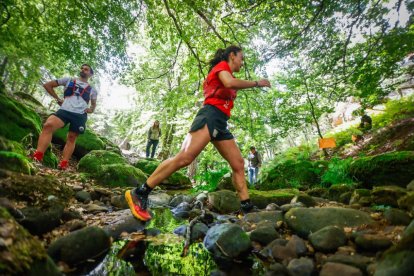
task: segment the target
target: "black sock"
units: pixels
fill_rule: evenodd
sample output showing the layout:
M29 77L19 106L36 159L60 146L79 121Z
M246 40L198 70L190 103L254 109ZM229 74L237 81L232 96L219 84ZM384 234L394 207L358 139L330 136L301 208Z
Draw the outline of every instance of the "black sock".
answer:
M148 196L152 190L152 188L148 186L149 185L145 182L141 187L136 190L137 194L139 194L143 195Z
M246 199L246 200L241 201L241 206L244 207L242 206L247 206L251 205L251 203L250 199Z

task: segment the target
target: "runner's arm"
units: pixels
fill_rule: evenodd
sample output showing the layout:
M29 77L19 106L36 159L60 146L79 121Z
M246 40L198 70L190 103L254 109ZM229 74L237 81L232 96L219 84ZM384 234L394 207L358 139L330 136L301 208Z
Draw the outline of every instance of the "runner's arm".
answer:
M60 106L63 102L64 101L60 98L59 97L54 90L55 87L59 86L57 80L51 80L53 81L46 82L43 86L48 93L50 95L57 101Z
M229 71L219 71L218 76L223 85L227 88L234 89L243 89L257 87L271 87L270 83L267 79L262 79L258 81L253 81L237 79L232 76Z
M95 99L91 99L91 107L86 109L85 112L88 113L93 113L96 107L97 100Z

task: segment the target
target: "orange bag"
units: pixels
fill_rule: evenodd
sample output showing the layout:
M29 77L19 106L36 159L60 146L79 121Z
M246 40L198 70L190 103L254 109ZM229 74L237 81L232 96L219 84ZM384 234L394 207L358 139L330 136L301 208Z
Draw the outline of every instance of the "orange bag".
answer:
M323 149L326 148L332 148L336 147L336 143L335 138L322 138L324 139L320 139L318 140L319 146L319 148Z

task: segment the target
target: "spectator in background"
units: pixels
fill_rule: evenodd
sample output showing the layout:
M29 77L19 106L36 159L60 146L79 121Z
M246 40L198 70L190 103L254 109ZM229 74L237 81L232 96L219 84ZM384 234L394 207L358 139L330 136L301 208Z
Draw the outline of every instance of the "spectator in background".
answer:
M261 157L259 153L260 152L257 152L255 147L251 145L250 150L250 151L248 155L248 173L249 181L250 185L254 186L256 184L257 180L258 172L259 172L259 168L261 165Z
M159 142L159 139L161 135L161 131L158 120L155 120L153 124L153 126L151 126L148 132L148 140L146 148L146 158L149 158L151 152L151 159L152 158L154 158L156 149ZM152 147L152 151L151 151L151 147Z

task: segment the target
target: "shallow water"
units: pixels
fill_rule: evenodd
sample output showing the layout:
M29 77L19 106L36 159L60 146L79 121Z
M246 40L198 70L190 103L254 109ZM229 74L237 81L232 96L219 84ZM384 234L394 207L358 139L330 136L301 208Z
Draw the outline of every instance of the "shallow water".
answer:
M177 227L184 224L188 224L188 220L178 220L174 218L170 210L166 208L160 209L153 209L154 216L147 228L147 233L156 232L153 230L158 229L162 233L155 236L151 236L142 234L131 234L129 240L121 240L113 243L110 251L102 263L95 268L89 275L93 276L98 275L209 275L218 268L211 255L204 247L202 242L193 243L189 248L187 256L182 257L184 246L184 238L173 234L172 231ZM260 275L263 268L260 261L256 260L251 260L248 262L235 264L235 269L243 271L242 275Z

